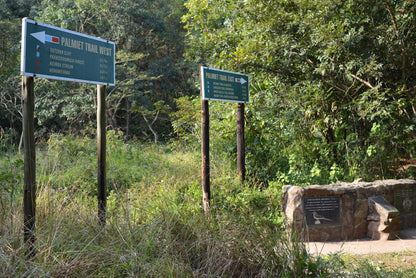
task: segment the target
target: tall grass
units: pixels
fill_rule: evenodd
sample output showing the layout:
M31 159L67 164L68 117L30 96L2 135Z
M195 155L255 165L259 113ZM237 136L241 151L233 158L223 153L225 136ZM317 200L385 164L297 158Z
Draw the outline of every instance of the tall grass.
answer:
M215 157L212 181L212 218L204 217L201 210L200 173L200 152L172 149L168 146L127 143L114 133L110 133L108 141L108 194L107 223L104 229L98 224L95 191L96 165L95 141L87 138L80 139L54 135L49 142L38 148L36 254L31 260L25 260L22 227L21 189L22 163L18 155L10 153L2 157L1 205L5 209L0 215L0 277L300 277L341 276L344 270L341 259L335 256L327 258L309 256L303 244L285 232L281 225L279 185L271 183L268 190L260 190L248 185L239 185L230 166L230 161L224 157ZM13 167L15 179L5 175L7 167Z

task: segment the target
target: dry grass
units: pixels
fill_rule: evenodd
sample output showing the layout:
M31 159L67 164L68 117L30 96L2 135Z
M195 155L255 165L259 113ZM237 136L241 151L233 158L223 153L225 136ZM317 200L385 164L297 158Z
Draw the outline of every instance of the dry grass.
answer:
M261 228L252 223L240 223L230 215L214 212L212 219L207 219L192 205L188 206L177 202L177 192L167 189L166 185L146 191L117 193L117 213L109 210L106 229L100 227L96 218L96 203L93 197L87 197L65 191L56 193L51 188L45 187L38 191L37 205L36 256L30 260L25 260L21 229L22 223L16 220L22 218L20 211L15 209L13 226L2 232L0 244L0 276L5 277L255 277L263 277L278 276L282 273L302 271L294 268L296 258L291 258L281 243L285 238L275 231ZM20 200L14 206L19 207ZM301 260L309 260L306 256Z

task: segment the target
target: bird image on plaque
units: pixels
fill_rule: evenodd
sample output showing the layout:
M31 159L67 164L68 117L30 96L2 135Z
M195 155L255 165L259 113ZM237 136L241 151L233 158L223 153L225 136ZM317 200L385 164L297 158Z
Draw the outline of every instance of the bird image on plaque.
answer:
M325 224L333 225L340 224L340 197L336 196L323 196L319 197L304 197L303 200L304 215L308 226L317 225L327 225Z
M323 223L321 222L333 222L333 220L325 217L321 215L315 211L313 211L312 214L314 220L316 221L313 223L318 225Z

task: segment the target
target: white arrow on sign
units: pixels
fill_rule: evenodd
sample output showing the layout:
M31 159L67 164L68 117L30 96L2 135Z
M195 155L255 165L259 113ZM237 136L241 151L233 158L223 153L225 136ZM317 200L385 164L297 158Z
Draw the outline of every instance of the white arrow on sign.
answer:
M49 35L44 32L46 31L42 31L42 32L33 33L29 34L32 36L44 44L46 43L44 42L49 42L59 44L59 37Z
M241 84L245 84L247 81L245 79L241 78L235 78L235 82L237 82Z

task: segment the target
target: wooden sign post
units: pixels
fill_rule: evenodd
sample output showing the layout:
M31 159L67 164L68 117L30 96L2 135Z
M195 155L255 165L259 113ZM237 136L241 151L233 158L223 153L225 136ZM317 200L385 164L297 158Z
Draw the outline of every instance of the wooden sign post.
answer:
M34 133L34 77L24 76L22 80L22 96L23 118L23 131L24 153L24 205L24 241L27 245L26 254L29 257L34 256L35 252L34 246L36 239L34 229L35 231L36 199L36 159Z
M22 91L23 115L24 163L24 240L27 245L27 254L32 257L35 253L34 245L36 240L35 234L36 198L36 160L34 136L34 77L97 84L97 132L98 166L97 184L98 194L98 218L101 226L105 226L106 206L106 109L105 94L107 85L115 85L115 43L110 41L49 25L24 18L22 24L21 70L23 76Z
M243 103L238 103L237 112L237 166L240 183L243 184L245 180L245 142L244 134L245 124L244 112L245 108L245 104Z
M97 186L98 210L98 214L99 222L101 226L105 226L106 220L106 101L105 96L106 90L106 86L102 85L97 85L97 143L98 165Z
M201 144L202 158L202 182L203 204L203 211L205 215L209 214L210 208L211 193L210 190L210 174L209 143L209 104L207 100L201 99L202 117L202 129L201 134L202 140Z
M209 210L211 197L210 184L209 153L209 108L208 101L211 100L231 102L238 102L237 113L237 165L240 182L244 184L245 176L245 158L244 125L244 115L245 103L249 102L249 82L248 75L201 66L200 69L201 95L202 123L202 130L201 134L202 144L202 178L203 206L204 214L209 214Z

